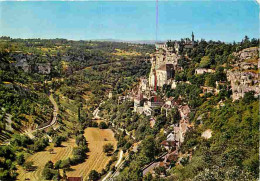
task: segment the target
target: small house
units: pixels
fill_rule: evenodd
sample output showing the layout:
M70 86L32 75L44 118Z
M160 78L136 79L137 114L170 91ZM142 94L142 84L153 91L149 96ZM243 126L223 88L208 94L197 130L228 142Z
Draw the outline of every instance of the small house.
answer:
M67 181L83 181L83 177L69 177L68 176Z
M199 74L198 75L206 73L213 73L216 71L212 69L201 68L197 68L196 70L195 68L195 74Z

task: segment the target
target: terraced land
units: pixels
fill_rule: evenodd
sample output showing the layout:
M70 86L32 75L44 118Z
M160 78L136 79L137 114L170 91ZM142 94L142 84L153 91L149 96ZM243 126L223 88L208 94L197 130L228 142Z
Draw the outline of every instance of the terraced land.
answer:
M34 162L34 166L35 166L38 168L34 171L30 172L26 172L23 168L19 167L18 168L18 174L19 172L18 180L25 180L26 178L30 178L30 180L35 181L42 181L41 175L45 164L50 160L54 163L59 160L63 160L72 156L73 147L77 146L74 139L70 139L66 142L62 142L62 147L54 147L53 155L47 150L51 148L49 147L46 148L47 151L44 151L38 152L33 155L29 156L26 160L27 161L32 161Z
M88 128L85 131L84 135L86 138L90 152L87 153L88 157L83 163L71 167L73 171L67 172L67 176L83 176L85 180L92 169L96 170L100 173L103 168L105 168L111 157L106 156L106 155L103 151L103 145L110 143L114 145L115 149L117 145L117 142L114 137L114 133L110 129ZM30 155L25 161L33 161L35 166L37 167L36 171L26 172L23 168L19 167L18 170L19 175L17 180L24 180L29 177L33 181L42 181L41 175L45 164L50 160L54 163L59 160L63 160L69 157L72 157L72 153L73 149L76 145L75 140L70 138L67 142L63 142L61 147L55 147L52 155L48 150L52 147L50 146L46 148L47 151L38 152L33 155Z
M9 134L6 132L1 132L0 135L0 144L1 144L10 139L11 138L10 134Z
M85 129L84 137L85 135L87 142L88 140L88 146L90 150L91 151L87 153L88 157L85 162L71 167L75 171L67 172L67 176L83 176L85 180L91 170L95 170L99 172L104 168L105 168L107 164L111 158L107 156L106 155L103 151L103 145L110 143L114 145L114 148L116 148L117 142L114 137L114 133L109 129L90 128Z

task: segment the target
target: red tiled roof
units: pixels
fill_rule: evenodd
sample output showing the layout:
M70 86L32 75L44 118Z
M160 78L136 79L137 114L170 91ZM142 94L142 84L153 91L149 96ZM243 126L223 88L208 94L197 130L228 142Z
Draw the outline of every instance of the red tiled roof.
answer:
M165 140L161 142L161 145L166 146L176 146L177 144L177 142L175 141L169 141Z
M167 141L165 140L161 142L161 145L167 145Z
M71 181L83 181L83 178L81 177L68 177L68 179L66 180Z
M159 165L159 167L165 167L165 163L164 162L160 162Z
M178 155L174 154L170 154L167 159L167 161L177 161L178 159Z

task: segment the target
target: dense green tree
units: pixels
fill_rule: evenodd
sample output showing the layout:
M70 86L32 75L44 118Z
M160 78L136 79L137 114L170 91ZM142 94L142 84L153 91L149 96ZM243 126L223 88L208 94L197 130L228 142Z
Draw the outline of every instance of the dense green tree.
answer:
M64 137L60 136L56 136L53 141L54 143L55 148L56 147L60 147L63 140L64 141L65 140Z
M107 129L108 127L106 123L102 121L102 122L99 123L99 128L102 129Z
M141 154L146 157L151 161L154 159L158 152L158 149L154 139L154 136L150 135L151 136L147 136L142 142L141 149Z
M109 154L114 150L114 146L110 143L106 144L103 146L103 151L104 153Z
M23 165L25 161L24 155L22 154L17 155L17 159L16 157L17 162L19 165Z
M54 167L53 162L52 161L48 161L45 165L44 167L47 168L53 169Z
M100 176L98 172L95 170L91 170L89 174L89 179L87 180L91 181L95 181L99 180Z
M44 168L44 169L42 173L43 178L47 180L52 180L52 179L54 175L52 171L52 169L48 168Z
M209 56L206 56L202 57L202 58L200 62L200 67L203 68L209 68L211 62L210 61L210 57Z
M62 160L60 164L60 168L64 169L65 170L70 168L71 160L69 159L64 159L66 160Z
M24 163L24 167L26 170L30 170L34 169L33 164L33 162L31 161L27 162Z
M54 165L54 169L59 169L61 165L62 161L60 160L58 160Z
M257 99L254 97L254 94L256 94L252 91L248 92L246 92L244 96L243 100L245 103L249 103Z

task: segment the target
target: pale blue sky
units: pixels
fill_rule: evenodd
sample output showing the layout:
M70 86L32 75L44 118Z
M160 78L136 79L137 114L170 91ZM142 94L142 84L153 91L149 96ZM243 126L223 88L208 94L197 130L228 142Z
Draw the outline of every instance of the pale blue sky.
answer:
M100 39L139 40L155 40L156 36L156 1L128 1L68 2L6 2L4 1L0 3L0 36L4 35L16 38L64 38L77 40ZM190 37L192 30L195 35L195 39L199 39L203 38L207 40L211 39L232 42L233 40L239 41L246 35L257 38L259 37L259 7L255 1L161 1L159 0L159 23L158 40L178 39L186 37Z

